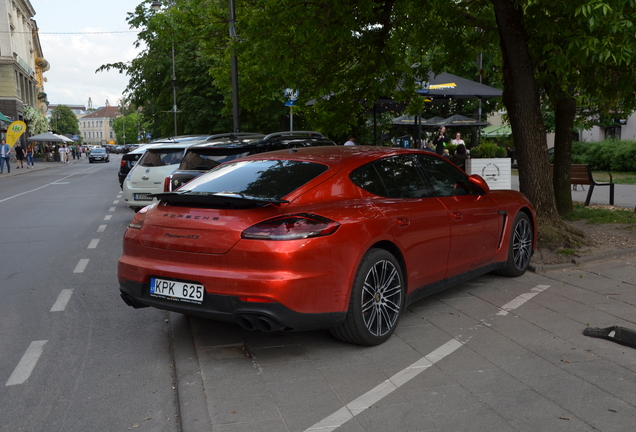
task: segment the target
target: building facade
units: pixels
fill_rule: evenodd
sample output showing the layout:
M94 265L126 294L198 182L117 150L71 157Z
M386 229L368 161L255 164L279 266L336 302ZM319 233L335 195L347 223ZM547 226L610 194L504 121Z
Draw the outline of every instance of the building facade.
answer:
M116 141L116 139L112 124L115 119L121 115L118 110L118 107L108 105L95 111L80 118L79 123L80 132L83 139L83 143L97 145L105 144Z
M37 108L44 114L47 109L46 95L44 91L44 82L43 73L49 69L48 61L44 58L39 40L37 23L33 19L35 11L29 0L0 0L0 111L6 116L13 120L23 120L23 107L27 105Z

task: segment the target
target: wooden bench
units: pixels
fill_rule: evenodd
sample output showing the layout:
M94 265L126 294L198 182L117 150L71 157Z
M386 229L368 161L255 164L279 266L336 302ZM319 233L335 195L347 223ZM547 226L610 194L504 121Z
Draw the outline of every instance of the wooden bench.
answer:
M585 206L589 206L590 200L595 186L610 186L610 192L609 201L610 205L614 205L614 186L612 174L608 172L610 179L609 183L598 183L593 178L591 167L586 164L571 164L571 185L589 185L587 197L585 202ZM554 164L551 164L552 173L554 169Z

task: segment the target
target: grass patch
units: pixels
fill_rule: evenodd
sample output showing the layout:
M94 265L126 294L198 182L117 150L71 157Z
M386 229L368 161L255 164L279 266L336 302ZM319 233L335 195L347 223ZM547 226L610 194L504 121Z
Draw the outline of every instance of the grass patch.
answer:
M572 221L579 220L586 220L590 223L596 224L611 223L634 224L636 227L636 212L617 208L592 208L581 205L574 205L574 210L570 213L564 216L563 219Z
M619 184L633 185L636 184L636 173L623 173L619 172L617 173L612 173L613 181L614 183ZM609 182L609 176L607 172L598 171L600 172L593 172L593 178L598 182Z
M562 255L567 257L571 257L577 255L577 250L573 249L565 248L567 249L561 249L557 251L557 254Z

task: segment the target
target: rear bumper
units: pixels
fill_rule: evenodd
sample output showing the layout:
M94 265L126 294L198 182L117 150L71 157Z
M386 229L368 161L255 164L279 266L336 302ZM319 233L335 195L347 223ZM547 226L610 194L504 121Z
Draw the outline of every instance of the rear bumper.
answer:
M238 297L233 296L205 293L203 301L200 305L150 296L149 285L129 280L119 280L120 292L124 300L128 305L136 308L151 307L215 320L240 324L244 329L253 330L271 331L278 330L307 330L333 327L344 320L346 312L312 313L300 313L292 310L279 303L257 303L241 301Z

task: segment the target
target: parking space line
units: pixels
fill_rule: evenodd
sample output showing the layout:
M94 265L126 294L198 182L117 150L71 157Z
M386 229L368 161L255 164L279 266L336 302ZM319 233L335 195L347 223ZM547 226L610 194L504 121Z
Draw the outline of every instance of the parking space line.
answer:
M104 232L107 226L107 225L103 224L105 225L99 225L98 230L97 228L97 232Z
M329 416L304 431L307 432L314 431L331 432L338 428L390 394L434 364L455 351L466 343L454 338L403 370L397 373L390 378ZM517 308L538 294L548 289L551 285L538 285L529 292L520 295L500 308L496 315L505 316L508 312Z
M57 312L64 311L70 299L74 289L63 289L60 293L56 301L49 312Z
M83 273L86 268L89 261L89 259L80 259L73 272L74 273Z
M112 215L106 215L104 218L104 220L110 220L112 219Z
M533 288L532 288L531 292L522 294L500 308L500 310L496 315L500 316L504 316L508 314L508 312L517 308L529 300L536 295L544 291L550 287L549 285L539 285Z
M390 378L355 400L326 418L307 429L305 432L313 431L330 432L338 428L351 419L360 414L373 405L412 379L437 362L441 360L463 346L463 343L456 339L452 339L446 343L403 370L397 373Z
M30 345L11 375L5 385L8 386L22 384L29 378L43 351L43 347L47 340L42 341L33 341Z
M88 249L95 249L97 246L100 240L101 239L92 239L87 248Z

